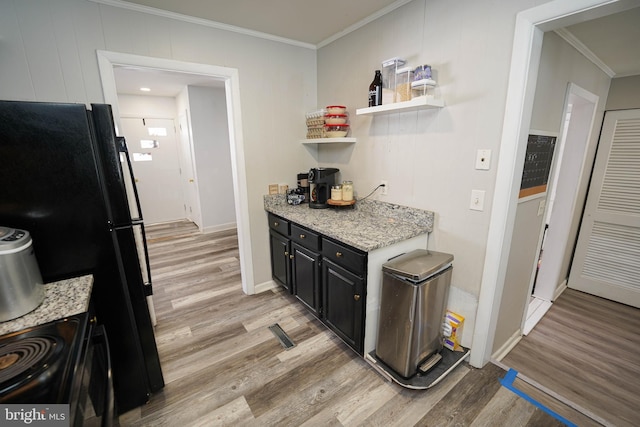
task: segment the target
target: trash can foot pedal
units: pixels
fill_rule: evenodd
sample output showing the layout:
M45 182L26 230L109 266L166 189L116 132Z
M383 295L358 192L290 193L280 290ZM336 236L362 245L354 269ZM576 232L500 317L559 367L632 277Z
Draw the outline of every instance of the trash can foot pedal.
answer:
M422 374L426 373L430 370L438 363L442 360L442 355L439 353L435 353L423 363L419 365L418 369Z

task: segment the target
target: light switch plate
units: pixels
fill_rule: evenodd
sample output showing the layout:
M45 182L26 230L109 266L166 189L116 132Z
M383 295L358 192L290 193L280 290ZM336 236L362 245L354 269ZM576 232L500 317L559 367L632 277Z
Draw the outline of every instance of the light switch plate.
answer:
M544 199L540 201L538 209L537 216L539 216L543 215L545 210L546 204L546 200Z
M476 163L475 168L478 170L489 170L490 168L491 150L487 149L478 149L477 152Z
M483 190L472 190L470 208L472 210L483 211L484 207L484 203L485 191Z

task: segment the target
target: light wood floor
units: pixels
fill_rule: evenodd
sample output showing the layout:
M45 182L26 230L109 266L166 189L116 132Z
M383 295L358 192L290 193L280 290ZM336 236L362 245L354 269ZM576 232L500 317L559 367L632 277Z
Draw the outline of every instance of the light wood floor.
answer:
M330 332L294 299L279 289L251 296L242 294L236 235L234 231L211 234L202 234L168 225L149 227L148 234L157 318L156 338L167 387L152 397L148 404L120 416L121 426L209 426L238 425L261 426L533 426L556 426L562 424L549 415L500 385L499 380L506 372L491 363L477 370L464 363L429 391L411 391L388 382ZM570 408L547 398L548 406L579 425L594 425ZM277 321L297 345L285 351L267 327ZM533 388L526 392L539 401L546 398ZM518 379L515 384L522 389L529 387Z
M545 387L550 389L600 418L607 424L617 426L640 426L640 310L635 308L567 288L536 327L503 359L502 363L514 369Z

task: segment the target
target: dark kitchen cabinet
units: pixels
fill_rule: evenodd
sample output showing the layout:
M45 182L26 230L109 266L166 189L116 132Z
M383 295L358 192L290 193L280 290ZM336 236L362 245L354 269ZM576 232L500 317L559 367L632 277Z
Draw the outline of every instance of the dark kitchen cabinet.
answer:
M311 230L269 213L271 264L273 278L300 301L330 329L357 352L363 355L365 318L367 262L367 254L363 252L325 237Z
M323 319L325 324L356 351L363 354L365 319L366 285L366 264L367 258L366 254L327 239L323 239L323 258L322 281L323 305Z
M292 293L291 262L291 240L289 239L290 227L289 222L269 213L269 222L270 232L269 236L270 242L270 260L273 279L282 286L290 293Z
M270 229L271 268L272 272L272 277L281 285L291 293L292 293L291 280L291 264L290 259L291 247L291 243L289 239Z
M321 311L320 286L320 254L312 251L296 243L292 243L292 251L293 255L292 266L292 278L294 293L298 299L306 305L316 316L320 317Z

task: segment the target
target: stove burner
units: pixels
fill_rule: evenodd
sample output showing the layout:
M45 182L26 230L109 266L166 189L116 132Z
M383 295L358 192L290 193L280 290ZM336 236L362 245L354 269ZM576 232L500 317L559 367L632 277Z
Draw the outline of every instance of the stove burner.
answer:
M10 381L17 383L21 382L25 378L29 378L47 368L49 362L57 347L62 345L62 340L56 337L46 336L36 336L23 338L6 344L0 347L0 384Z

